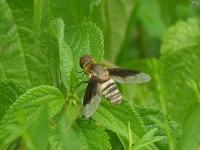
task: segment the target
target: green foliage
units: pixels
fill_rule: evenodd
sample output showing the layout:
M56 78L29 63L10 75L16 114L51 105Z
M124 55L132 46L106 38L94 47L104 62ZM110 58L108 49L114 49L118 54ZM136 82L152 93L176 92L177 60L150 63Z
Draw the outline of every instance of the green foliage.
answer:
M24 142L24 144L26 148L27 149L36 150L34 149L41 150L47 149L48 143L48 139L50 128L49 129L48 118L48 107L45 105L40 111L38 116L37 117L34 122L32 122L29 128L22 134L22 138ZM38 138L39 137L41 138Z
M112 105L111 103L104 101L102 101L102 103L98 110L94 115L93 119L100 125L118 134L127 138L129 137L128 132L128 122L132 122L130 126L133 131L134 134L136 134L136 137L142 136L144 134L145 128L144 130L144 125L141 118L140 117L137 113L132 106L125 101L120 105L115 106L111 107Z
M166 28L164 23L162 22L161 15L160 7L159 6L158 1L152 0L147 1L145 0L141 0L138 5L137 16L136 18L139 23L140 21L143 29L144 27L145 32L146 32L153 37L157 38L158 39L162 38L164 33L165 33Z
M135 108L138 113L141 117L143 119L146 130L154 131L155 129L154 135L157 136L156 139L158 138L159 139L161 138L162 140L158 140L160 141L156 142L156 146L160 149L169 149L169 145L167 141L167 135L165 131L165 127L163 123L164 121L164 117L163 113L161 113L159 109L151 108L149 107L135 106ZM176 140L177 136L178 133L176 133L177 127L176 123L170 120L169 119L168 124L170 128L170 132L173 133L174 140ZM156 128L157 130L157 131L155 130Z
M200 139L199 127L200 123L199 119L200 85L199 73L200 59L200 33L200 22L198 17L176 22L179 16L188 13L180 18L186 18L192 14L189 10L181 12L176 12L176 6L170 7L170 13L165 7L172 6L166 2L152 1L112 0L34 0L29 1L23 0L0 0L0 123L0 149L19 149L42 150L49 149L53 150L78 149L90 150L97 149L107 149L118 148L112 145L122 145L118 149L122 148L126 150L172 150L197 149ZM104 52L106 60L105 64L117 63L127 68L141 70L149 74L152 78L151 82L140 86L134 85L120 85L119 88L125 97L121 105L114 105L104 99L91 119L82 118L82 105L86 84L77 85L88 80L87 76L82 77L79 61L80 57L86 54L92 55L98 63L102 63ZM177 9L185 6L184 2ZM154 57L149 60L146 56ZM161 48L161 39L163 39Z
M95 11L93 15L93 20L99 25L102 30L104 34L105 44L105 57L114 62L119 53L125 38L127 29L128 29L130 19L135 5L135 1L129 0L116 0L118 1L111 0L113 1L102 0L101 4L97 7L100 7Z
M53 87L47 86L40 86L29 90L24 94L21 96L11 105L6 113L2 119L0 123L1 126L0 131L1 135L0 137L1 141L0 145L1 149L5 149L11 142L20 136L23 132L23 130L27 129L30 125L32 121L34 121L35 117L37 117L41 109L47 104L49 112L48 116L49 118L53 116L60 111L64 103L64 98L62 94L58 89ZM21 129L17 126L22 126L23 128Z
M1 120L3 116L6 112L11 104L17 99L18 99L20 95L21 95L25 92L24 88L23 88L18 84L16 82L0 80L0 108L1 106L0 113L0 120Z
M156 129L152 129L146 133L141 139L137 141L133 147L133 149L138 150L136 149L140 149L146 147L146 145L148 145L155 142L159 141L163 139L163 137L155 136L154 135L156 131Z
M199 58L200 54L199 47L199 19L191 19L186 22L178 22L176 25L169 29L169 33L167 34L161 49L162 56L161 57L160 63L162 63L160 71L162 69L161 75L161 79L163 84L168 83L170 84L163 85L163 96L165 97L168 109L171 114L180 124L180 125L184 125L188 118L191 113L197 108L199 100L198 92L194 91L194 88L187 85L191 82L200 83L199 75L200 77L199 67L200 63ZM173 42L171 39L173 35ZM173 65L173 67L169 67ZM172 106L176 105L176 107Z
M68 149L81 149L81 142L77 134L73 128L67 128L66 123L64 119L65 118L62 118L59 123L59 127L53 127L51 131L51 134L49 138L49 149L53 150L57 150L57 149L61 150Z
M77 135L81 137L81 141L83 142L82 149L86 149L84 150L91 149L98 149L96 150L105 149L111 149L110 143L109 142L109 138L107 134L106 133L103 128L97 126L92 122L88 122L88 120L78 120L77 123L74 128Z
M178 148L182 150L191 149L196 149L199 144L200 134L198 129L200 124L199 115L200 111L199 106L194 112L194 113L190 115L190 117L186 123L186 124L183 131L184 131L182 136L178 144Z

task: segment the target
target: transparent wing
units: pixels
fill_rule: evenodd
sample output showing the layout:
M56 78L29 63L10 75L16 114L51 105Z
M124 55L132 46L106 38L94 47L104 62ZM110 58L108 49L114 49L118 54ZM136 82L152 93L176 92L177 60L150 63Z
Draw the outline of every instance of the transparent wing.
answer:
M100 103L101 99L99 95L97 93L91 100L91 102L85 105L83 111L84 116L87 118L91 117L95 112L97 109Z
M111 68L113 69L108 69L109 72L112 77L116 82L123 83L143 83L147 82L151 80L150 76L144 73L137 71L124 69L118 68Z
M85 94L83 102L84 107L83 109L83 113L86 118L88 118L92 116L98 107L100 103L101 99L101 97L99 93L99 89L98 87L99 85L97 81L93 78L91 78L88 84Z

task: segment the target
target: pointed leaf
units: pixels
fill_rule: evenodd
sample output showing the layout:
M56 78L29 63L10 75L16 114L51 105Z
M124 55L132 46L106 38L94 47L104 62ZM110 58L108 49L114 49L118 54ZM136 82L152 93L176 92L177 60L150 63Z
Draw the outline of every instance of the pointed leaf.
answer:
M29 90L24 94L21 96L12 104L0 123L0 147L1 149L5 149L10 143L11 142L20 136L22 131L16 132L12 132L11 127L16 126L20 127L20 124L23 124L24 128L28 128L31 123L39 114L41 108L45 105L49 106L48 107L49 112L48 116L49 118L53 116L60 111L64 103L64 98L61 92L56 88L48 86L40 86Z
M128 123L129 121L131 125L130 127L132 131L134 134L135 135L139 137L143 135L145 131L144 125L143 122L138 114L130 104L129 104L125 101L119 105L114 105L109 102L105 101L102 101L100 106L95 114L94 113L93 119L96 120L97 124L102 126L118 134L127 138L129 138L128 131Z
M159 141L163 140L163 137L161 136L154 136L155 133L157 129L154 128L154 129L149 130L143 137L134 144L133 149L135 150L142 149L146 147L147 147L147 146Z
M0 80L0 120L1 120L3 116L6 112L11 104L17 99L18 99L20 95L22 95L25 91L20 85L15 82L12 81Z

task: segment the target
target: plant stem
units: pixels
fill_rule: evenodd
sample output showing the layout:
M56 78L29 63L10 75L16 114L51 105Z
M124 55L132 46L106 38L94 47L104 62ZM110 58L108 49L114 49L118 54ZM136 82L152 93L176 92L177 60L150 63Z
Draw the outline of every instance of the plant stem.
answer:
M132 135L130 126L130 122L128 122L128 131L129 135L128 133L129 137L129 145L128 150L132 150L132 143L133 145L132 139Z

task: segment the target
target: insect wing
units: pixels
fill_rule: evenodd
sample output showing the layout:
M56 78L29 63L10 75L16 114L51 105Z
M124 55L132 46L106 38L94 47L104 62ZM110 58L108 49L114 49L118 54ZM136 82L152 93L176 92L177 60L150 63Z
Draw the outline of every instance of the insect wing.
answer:
M92 116L96 110L100 103L101 99L101 97L99 93L99 87L98 89L99 83L93 78L91 78L88 84L85 94L83 102L84 107L83 109L83 113L86 118L88 118Z
M108 69L109 72L112 77L116 82L123 83L144 83L150 81L151 77L150 79L150 76L144 73L138 72L140 71L129 70L118 68L111 68L113 69Z

